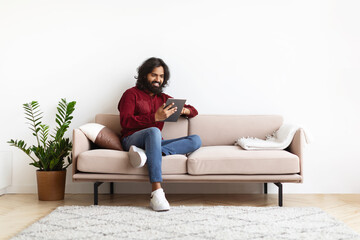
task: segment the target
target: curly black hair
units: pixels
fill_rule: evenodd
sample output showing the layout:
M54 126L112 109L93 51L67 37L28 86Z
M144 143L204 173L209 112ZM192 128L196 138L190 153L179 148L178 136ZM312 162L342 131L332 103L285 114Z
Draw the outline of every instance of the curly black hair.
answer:
M161 93L163 88L167 86L170 75L169 69L168 67L162 59L158 58L152 57L143 62L141 66L138 67L137 72L138 70L138 74L137 78L135 75L135 79L137 79L136 85L139 89L143 90L147 90L151 91L151 85L149 85L149 83L146 76L154 70L152 69L162 66L164 70L164 78L163 83L160 88L160 90L157 94Z

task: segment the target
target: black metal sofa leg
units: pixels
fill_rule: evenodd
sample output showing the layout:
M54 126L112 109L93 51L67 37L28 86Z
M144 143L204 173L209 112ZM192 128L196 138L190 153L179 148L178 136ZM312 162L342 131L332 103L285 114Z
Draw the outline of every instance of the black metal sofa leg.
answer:
M267 183L264 183L264 194L267 194L268 192Z
M282 207L283 205L283 192L282 183L278 182L280 183L274 183L277 187L278 185L278 196L279 206Z
M104 182L95 182L94 185L94 205L98 205L98 187Z
M114 194L114 182L110 182L110 194Z

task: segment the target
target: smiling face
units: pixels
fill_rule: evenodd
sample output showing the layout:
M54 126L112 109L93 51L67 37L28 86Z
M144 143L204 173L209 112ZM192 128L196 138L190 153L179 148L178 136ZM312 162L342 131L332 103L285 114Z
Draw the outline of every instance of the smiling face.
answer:
M136 85L139 89L145 91L152 96L154 95L158 95L162 93L164 88L168 85L168 83L170 76L169 68L162 59L158 58L152 57L143 62L142 65L138 67L137 72L138 70L138 77L134 76L137 80Z
M148 90L153 94L158 94L162 92L162 87L164 80L164 69L161 65L160 67L156 67L151 71L153 72L148 73L147 76Z

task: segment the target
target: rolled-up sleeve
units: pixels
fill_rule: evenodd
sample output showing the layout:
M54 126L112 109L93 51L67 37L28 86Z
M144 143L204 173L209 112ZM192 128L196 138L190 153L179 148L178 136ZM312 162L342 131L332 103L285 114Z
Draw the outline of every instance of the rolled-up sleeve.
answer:
M190 105L186 105L185 103L184 107L190 110L190 114L186 116L189 118L192 118L198 115L198 111L192 106Z

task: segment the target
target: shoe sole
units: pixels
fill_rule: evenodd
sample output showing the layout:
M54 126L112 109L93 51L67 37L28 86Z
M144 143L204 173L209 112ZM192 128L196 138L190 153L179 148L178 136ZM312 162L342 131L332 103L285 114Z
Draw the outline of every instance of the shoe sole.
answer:
M171 208L161 209L155 209L151 203L150 202L150 206L154 211L159 212L163 212L171 210L169 209Z
M136 150L137 148L133 146L131 146L129 150L129 154L130 160L131 165L135 168L139 168L144 166L146 162L146 160L144 161L141 159L146 159L146 155L142 152L140 152Z

